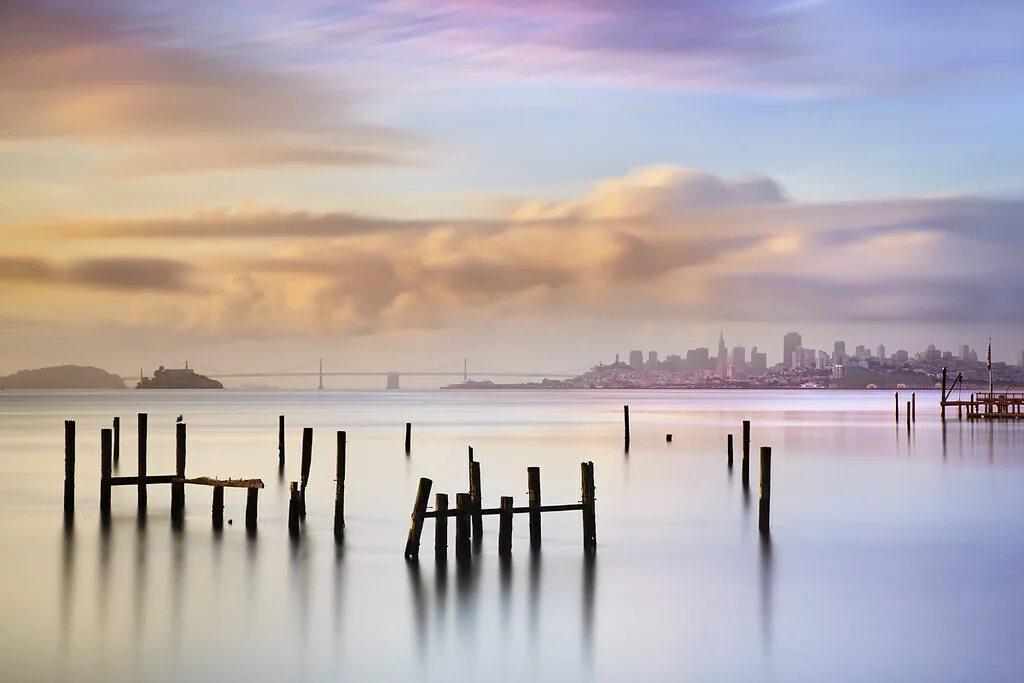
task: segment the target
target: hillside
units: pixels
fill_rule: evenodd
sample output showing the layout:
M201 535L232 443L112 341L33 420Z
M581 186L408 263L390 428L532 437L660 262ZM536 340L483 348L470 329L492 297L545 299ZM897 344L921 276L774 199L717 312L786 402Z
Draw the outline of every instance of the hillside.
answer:
M99 368L89 366L64 365L24 370L0 378L0 387L7 389L124 389L125 385L122 379Z

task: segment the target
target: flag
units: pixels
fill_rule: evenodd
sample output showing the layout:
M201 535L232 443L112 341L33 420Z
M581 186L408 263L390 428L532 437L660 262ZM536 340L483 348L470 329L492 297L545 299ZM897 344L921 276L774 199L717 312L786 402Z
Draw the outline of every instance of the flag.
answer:
M992 368L992 354L991 337L990 339L987 354L987 368L990 372Z

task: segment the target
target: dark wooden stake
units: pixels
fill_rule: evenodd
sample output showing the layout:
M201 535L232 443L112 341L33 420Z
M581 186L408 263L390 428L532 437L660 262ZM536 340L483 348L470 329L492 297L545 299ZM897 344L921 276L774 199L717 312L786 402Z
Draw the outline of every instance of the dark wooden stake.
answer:
M138 501L137 506L139 514L145 514L147 507L147 491L145 479L147 472L147 450L148 428L148 415L145 413L138 413L138 470L137 475L139 478L137 493Z
M100 493L100 505L101 519L105 525L110 520L111 506L111 487L112 465L112 429L101 429L101 470Z
M404 556L408 559L418 559L421 534L430 492L432 485L432 480L425 478L421 478L419 484L411 518L409 532Z
M583 525L583 544L586 552L593 552L597 547L596 535L595 490L593 462L583 462L581 466L581 494Z
M671 443L672 441L673 435L669 433L670 434L666 434L665 438L666 442L667 442Z
M771 447L763 446L760 450L760 482L759 505L759 530L762 535L769 535L770 527L770 508L771 486Z
M176 423L176 477L185 479L186 457L186 423ZM185 483L171 483L172 492L171 511L172 520L180 522L184 513L185 491Z
M511 555L512 549L513 502L513 498L508 496L502 496L500 500L499 533L498 548L499 556L506 557Z
M301 470L300 501L299 511L300 515L300 519L304 520L306 516L306 500L305 496L311 465L311 459L313 439L313 429L307 426L303 431Z
M259 488L247 488L246 513L246 528L250 535L255 533L257 529L258 499Z
M411 435L412 423L407 422L405 426L405 452L408 456L411 452Z
M911 420L916 423L916 392L912 392L911 403Z
M470 494L466 493L457 493L456 498L456 558L457 562L466 562L470 560L471 547L470 536L471 510L472 506Z
M116 467L119 461L120 447L120 417L114 417L112 426L113 430L113 463Z
M285 463L285 415L279 415L278 434L279 468L283 470Z
M727 465L730 472L733 468L734 452L734 443L733 434L727 434Z
M624 423L624 447L627 452L630 446L630 433L629 410L629 405L623 405Z
M301 507L299 487L299 483L294 481L290 483L289 512L288 523L289 535L293 538L298 538L300 531L300 521Z
M439 493L435 497L435 536L434 540L435 556L437 561L442 562L446 560L447 556L447 526L448 498L447 494Z
M895 414L895 418L898 424L899 420L899 393L894 391Z
M741 472L742 482L744 489L749 489L750 442L750 421L745 419L742 423L742 449Z
M220 530L223 526L224 494L224 486L213 486L212 515L212 522L214 530Z
M482 504L481 483L480 462L473 460L470 464L470 495L472 507L472 535L474 543L479 546L482 542L483 529L482 524Z
M334 519L334 531L336 540L342 538L344 534L345 524L344 514L345 500L346 447L346 431L337 431L336 481L336 489Z
M539 509L541 505L541 494L540 471L540 467L528 467L528 505L530 509L529 514L530 543L531 549L539 549L541 545L541 513Z
M906 422L908 430L911 428L911 402L907 400L906 405Z
M64 491L64 518L67 523L73 520L75 501L75 422L71 420L65 420L65 468Z

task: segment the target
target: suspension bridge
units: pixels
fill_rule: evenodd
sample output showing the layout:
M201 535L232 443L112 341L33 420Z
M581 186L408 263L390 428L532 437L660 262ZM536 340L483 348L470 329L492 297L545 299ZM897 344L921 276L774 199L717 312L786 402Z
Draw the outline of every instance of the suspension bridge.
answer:
M424 370L356 370L320 357L317 361L307 361L296 366L277 370L227 370L185 362L185 366L211 378L221 381L227 379L304 378L316 378L318 389L325 389L324 379L332 377L383 377L387 389L400 389L402 377L430 377L460 379L466 383L472 378L561 379L575 377L585 369L554 372L491 370L475 370L470 374L469 359L465 358Z

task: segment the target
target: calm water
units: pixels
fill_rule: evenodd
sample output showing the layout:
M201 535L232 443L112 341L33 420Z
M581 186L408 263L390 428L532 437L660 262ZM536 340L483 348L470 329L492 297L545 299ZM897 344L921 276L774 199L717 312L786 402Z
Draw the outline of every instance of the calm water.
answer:
M281 392L4 392L0 396L0 677L14 681L538 680L739 681L1024 681L1024 425L939 422L934 393L918 392L918 422L910 433L891 416L892 396L883 392ZM540 465L545 503L578 502L580 461L595 461L599 552L591 562L583 557L580 513L546 514L543 553L530 555L526 515L516 515L512 566L497 562L497 518L485 519L485 542L470 571L436 570L432 556L433 525L428 520L419 567L407 565L401 555L418 478L431 477L435 492L465 492L467 444L481 463L485 507L507 494L526 504L526 466ZM150 486L148 524L137 528L134 487L114 488L112 528L101 534L98 515L99 429L122 416L121 475L135 472L136 418L138 411L149 412L150 473L173 472L174 420L180 412L188 425L188 474L263 478L258 537L250 541L244 531L244 491L227 490L224 534L210 530L211 489L189 486L184 533L169 527L169 486ZM768 545L757 536L756 462L749 499L743 495L738 464L740 422L753 420L752 446L773 446L773 534ZM293 546L287 536L287 480L298 478L301 429L315 427L305 536ZM340 549L332 537L334 431L348 430L347 535ZM62 530L63 419L78 421L77 511L72 534ZM276 432L278 413L287 414L288 472L278 478ZM629 455L622 452L621 405L630 403L634 437ZM737 434L737 469L729 476L724 446L729 432ZM404 422L414 422L413 454L403 453Z

